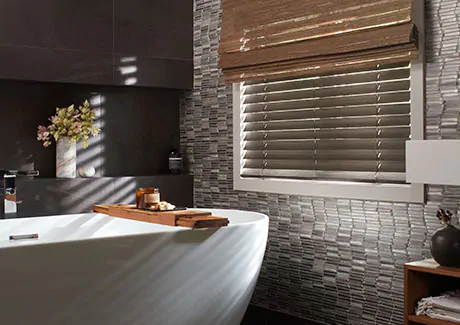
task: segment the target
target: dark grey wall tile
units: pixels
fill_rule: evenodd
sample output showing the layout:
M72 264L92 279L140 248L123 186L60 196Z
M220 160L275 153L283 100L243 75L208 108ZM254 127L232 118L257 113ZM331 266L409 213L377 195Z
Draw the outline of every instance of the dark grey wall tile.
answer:
M62 50L53 50L50 60L53 62L48 65L53 66L56 74L54 78L52 76L48 78L38 80L43 80L61 82L73 82L83 84L110 85L113 84L113 58L111 54L105 54L86 52L82 52Z
M324 325L312 321L308 321L304 319L298 318L285 314L258 307L253 305L249 305L241 325Z
M18 199L24 202L18 206L18 217L25 217L65 214L91 212L94 205L99 204L122 203L131 204L135 203L135 190L140 187L156 187L160 189L161 198L180 206L193 206L193 177L185 175L178 176L174 175L165 175L163 176L133 177L109 178L105 177L86 179L33 179L17 178L17 191Z
M113 80L113 59L111 54L106 54L92 53L63 50L9 46L0 46L0 62L3 62L0 72L0 78L5 79L28 80L64 82L75 82L89 84L112 84Z
M158 87L182 89L191 89L193 84L193 61L189 60L160 59L156 58L150 58L142 56L136 56L114 55L114 76L116 85L128 85L141 86Z
M112 179L102 178L65 180L51 179L40 179L30 180L17 178L17 191L18 199L24 202L18 206L18 216L23 217L64 214L90 212L93 205L109 201L113 192Z
M104 52L111 53L113 46L113 0L100 0L96 1L86 0L38 0L34 1L20 0L0 0L0 45L16 45L60 49L82 50L92 52Z
M160 197L162 201L166 201L171 202L177 206L186 207L193 207L193 177L188 175L177 176L173 175L165 176L153 178L136 178L136 184L137 188L142 187L154 187L159 188L160 192Z
M179 131L179 92L172 90L164 90L140 88L117 88L103 93L106 99L104 105L105 109L104 132L101 140L106 161L103 168L103 174L107 176L120 176L119 171L124 170L124 176L149 175L168 172L168 156L171 145L170 135L178 137Z
M4 115L0 119L0 130L4 130L3 134L0 138L0 147L2 159L0 159L0 169L4 169L12 165L16 166L19 168L29 168L33 167L33 157L30 151L25 148L26 144L23 137L22 130L21 111L15 101L3 101L3 105L8 108Z
M23 87L15 82L4 82L0 81L0 153L0 169L36 169L42 167L41 163L42 159L36 155L36 149L40 149L40 145L36 138L36 130L38 123L42 123L43 117L39 118L34 118L40 110L36 108L45 105L43 95L46 89L40 85L33 87ZM48 161L46 165L51 165L50 168L54 171L54 161ZM24 110L28 111L24 115ZM52 107L49 112L52 112Z
M0 78L6 79L108 85L130 85L169 88L192 89L193 53L193 4L192 0L161 0L157 1L143 0L126 1L122 0L75 0L61 1L57 0L17 1L0 0L0 59L1 65ZM136 62L131 63L130 58L134 58ZM136 72L129 72L133 67Z
M129 1L121 0L114 0L115 25L114 44L115 53L133 56L138 56L173 59L192 60L193 48L192 20L193 4L193 0L133 0Z

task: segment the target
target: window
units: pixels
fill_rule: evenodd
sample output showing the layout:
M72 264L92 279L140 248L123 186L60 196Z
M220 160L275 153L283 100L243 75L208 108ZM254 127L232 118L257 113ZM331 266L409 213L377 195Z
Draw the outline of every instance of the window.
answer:
M423 1L407 0L316 0L308 2L297 0L223 0L222 27L219 48L219 65L227 83L234 83L234 185L236 190L244 190L329 197L412 202L424 202L424 185L407 184L405 173L405 142L410 139L421 140L424 134L424 42Z
M423 139L423 64L414 61L325 75L261 81L247 81L234 84L235 151L235 189L316 196L413 202L423 202L423 185L405 184L405 144L408 139Z

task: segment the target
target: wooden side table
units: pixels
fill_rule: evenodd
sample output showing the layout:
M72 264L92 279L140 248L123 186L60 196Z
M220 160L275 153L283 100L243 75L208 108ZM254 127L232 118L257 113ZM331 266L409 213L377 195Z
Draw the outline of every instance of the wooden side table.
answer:
M405 264L404 286L405 304L405 325L414 325L418 324L435 325L455 325L456 323L435 319L425 316L415 316L415 309L418 301L422 298L439 295L450 290L460 289L460 268L441 267L432 259L424 260Z

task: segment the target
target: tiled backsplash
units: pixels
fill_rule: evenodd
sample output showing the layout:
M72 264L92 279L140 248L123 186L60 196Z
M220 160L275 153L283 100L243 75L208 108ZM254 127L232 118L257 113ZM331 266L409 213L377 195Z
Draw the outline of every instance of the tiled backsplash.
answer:
M440 206L459 211L460 189L456 187L428 186L427 204L410 204L330 199L233 191L232 104L231 87L225 85L217 66L221 15L221 0L195 0L194 29L195 62L194 90L182 98L181 121L181 139L191 173L195 176L195 206L211 206L217 208L236 208L261 212L270 215L269 242L259 281L252 302L257 305L296 316L330 324L403 324L403 263L428 257L430 236L439 225L434 214ZM460 44L460 3L455 0L426 0L427 66L427 78L426 133L428 138L458 139L460 135L459 124L460 97L459 90L460 59L458 55Z

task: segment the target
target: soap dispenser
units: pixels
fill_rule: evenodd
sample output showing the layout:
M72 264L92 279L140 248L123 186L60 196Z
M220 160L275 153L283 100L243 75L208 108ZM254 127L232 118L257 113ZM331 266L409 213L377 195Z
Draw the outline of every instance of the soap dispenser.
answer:
M172 142L171 148L169 152L169 158L168 156L169 164L169 171L171 174L175 174L177 175L182 174L183 168L183 160L182 156L179 151L175 145L175 138L172 134L171 139L171 144Z

